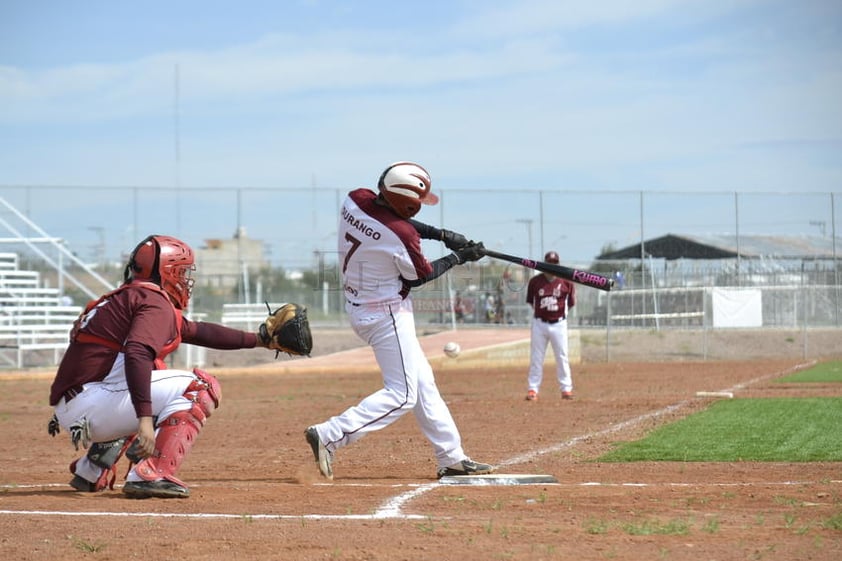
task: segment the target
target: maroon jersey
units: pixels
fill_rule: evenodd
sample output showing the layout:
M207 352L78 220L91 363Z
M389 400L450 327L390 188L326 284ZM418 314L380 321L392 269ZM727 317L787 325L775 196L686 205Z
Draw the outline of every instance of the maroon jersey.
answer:
M422 253L420 235L411 223L395 214L390 208L377 203L377 194L370 190L362 188L350 192L342 207L338 240L344 287L347 299L354 304L366 304L394 300L397 296L404 300L410 292L409 283L432 273L432 266Z
M547 322L554 322L566 317L565 302L568 309L575 305L575 285L571 282L558 277L548 277L544 274L538 274L530 279L527 287L526 302L532 306L534 317Z
M77 321L71 341L61 361L50 391L50 405L55 406L68 390L77 389L84 384L103 380L110 373L119 352L124 352L126 360L126 378L137 416L151 416L151 374L157 358L161 358L177 347L179 336L179 315L164 292L156 287L151 288L141 283L133 283L119 289L102 299ZM256 335L220 325L181 319L180 340L186 343L219 349L254 348L257 343Z

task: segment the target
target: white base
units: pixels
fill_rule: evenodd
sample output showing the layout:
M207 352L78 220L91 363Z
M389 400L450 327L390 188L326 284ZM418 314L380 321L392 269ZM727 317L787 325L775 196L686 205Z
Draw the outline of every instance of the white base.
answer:
M559 484L558 480L553 476L544 474L540 475L518 474L493 474L448 476L442 477L439 481L440 484L449 485L524 485L549 484Z
M723 392L707 391L699 391L694 394L698 397L713 397L726 398L730 399L734 397L732 392L727 392L721 391Z

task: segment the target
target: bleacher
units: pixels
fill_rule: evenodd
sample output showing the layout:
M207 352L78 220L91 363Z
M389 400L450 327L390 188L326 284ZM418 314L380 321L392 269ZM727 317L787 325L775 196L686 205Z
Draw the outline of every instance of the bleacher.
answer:
M69 333L74 321L82 311L82 307L64 303L58 289L42 287L39 271L20 270L18 253L0 253L0 366L10 366L20 369L30 366L57 365L69 341Z
M231 303L227 304L223 304L223 310L221 320L221 324L231 327L247 330L255 330L266 318L269 310L265 304L254 304ZM283 304L273 306L273 310Z

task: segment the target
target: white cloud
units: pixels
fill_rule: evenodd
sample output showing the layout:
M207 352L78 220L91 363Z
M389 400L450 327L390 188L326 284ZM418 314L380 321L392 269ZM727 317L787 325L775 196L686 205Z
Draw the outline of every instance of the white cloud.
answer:
M685 186L704 184L701 161L721 180L721 168L745 174L760 158L739 156L743 146L771 141L836 141L842 136L840 49L838 35L825 28L814 43L795 33L772 12L751 20L767 3L773 8L786 5L759 1L645 0L634 2L537 2L473 3L473 15L442 28L387 26L276 33L231 46L161 52L113 64L77 64L45 69L0 67L0 126L36 132L38 141L17 137L0 159L0 168L21 170L43 155L75 154L73 158L56 156L56 172L69 180L125 183L137 180L166 185L173 177L171 156L176 68L178 64L184 180L198 184L307 184L313 172L333 184L343 184L348 176L364 178L381 162L416 153L445 175L464 178L463 161L491 177L513 177L523 172L561 182L574 175L604 186L662 180ZM800 31L825 16L806 10ZM822 169L822 185L839 168ZM31 175L47 174L33 163ZM682 161L693 173L681 173Z
M205 102L245 101L275 96L298 95L310 92L329 92L334 96L348 90L388 90L403 92L418 88L432 88L479 80L502 79L511 76L549 70L564 62L564 57L557 55L542 41L523 40L484 52L460 50L450 52L415 55L399 52L378 52L352 48L322 47L302 37L277 37L250 45L206 52L165 53L119 64L86 64L43 70L0 68L0 116L0 123L40 122L44 123L98 121L159 112L171 108L174 93L175 73L178 66L181 102L187 105L194 101Z
M699 22L733 10L737 7L754 5L763 0L733 0L725 1L695 0L624 0L589 2L577 0L519 0L490 7L480 2L477 6L484 11L478 15L457 23L451 32L456 35L478 38L524 36L545 32L554 33L577 30L594 26L625 26L637 24L658 17L670 16L673 22Z

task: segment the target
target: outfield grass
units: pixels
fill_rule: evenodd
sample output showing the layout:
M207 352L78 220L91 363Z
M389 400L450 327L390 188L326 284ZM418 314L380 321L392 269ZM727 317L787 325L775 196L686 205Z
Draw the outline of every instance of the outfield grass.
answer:
M818 364L809 369L791 374L775 381L779 383L842 383L842 361L832 361Z
M657 461L781 461L785 462L842 461L842 398L765 398L761 399L729 399L714 403L707 410L656 430L641 440L621 444L614 450L596 459L605 462Z

